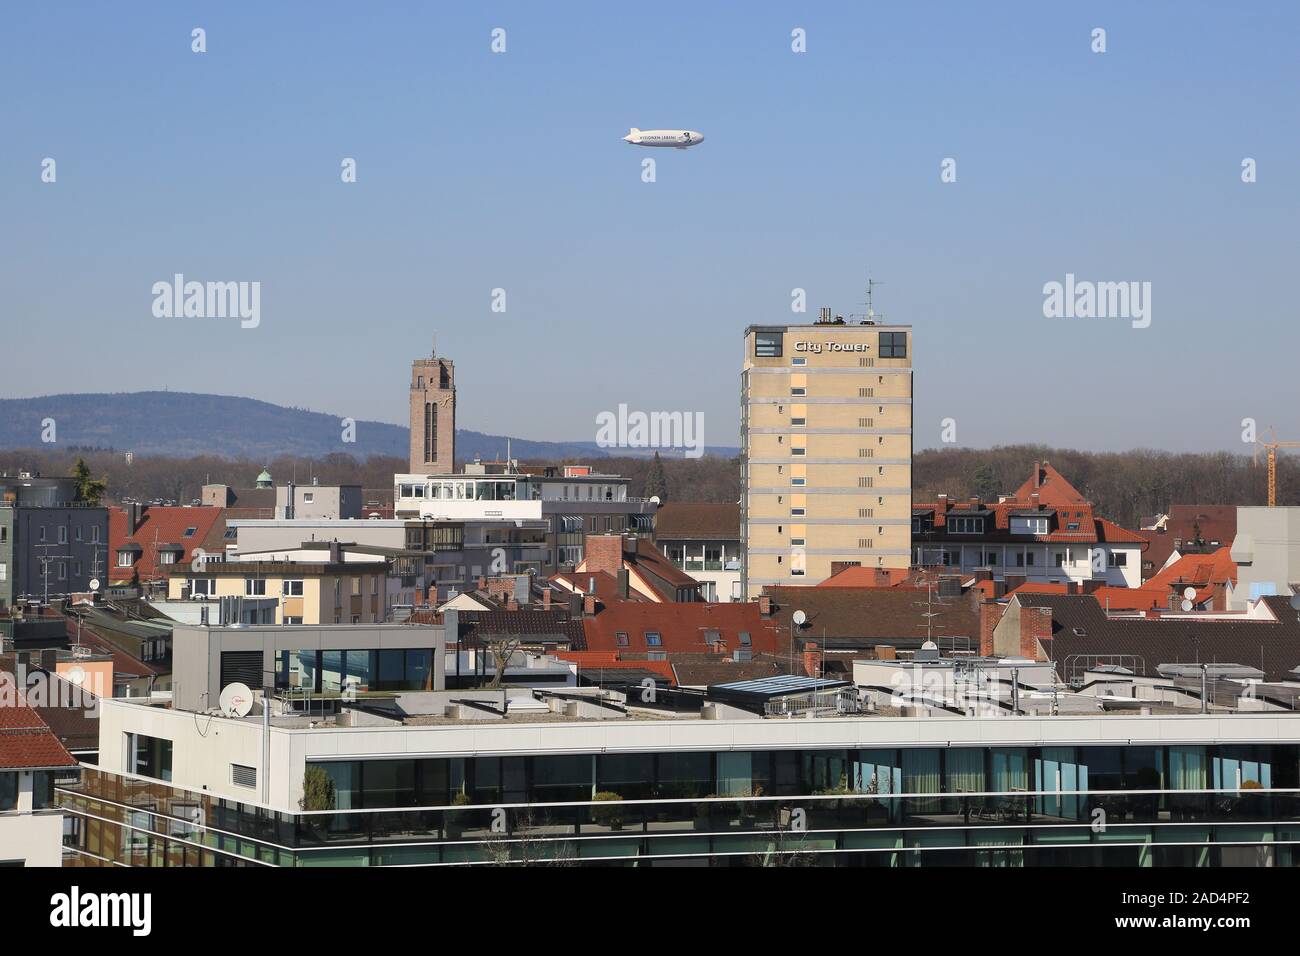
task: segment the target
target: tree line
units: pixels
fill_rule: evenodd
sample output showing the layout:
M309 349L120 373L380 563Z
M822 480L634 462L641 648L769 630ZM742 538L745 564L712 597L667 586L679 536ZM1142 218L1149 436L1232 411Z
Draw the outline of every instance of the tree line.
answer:
M1143 517L1168 510L1171 504L1265 505L1267 480L1262 454L1257 467L1250 456L1224 452L1175 453L1143 448L1124 452L1092 452L1035 445L1013 445L982 449L927 449L916 452L913 465L913 500L931 502L942 492L957 500L977 495L988 502L1013 491L1029 477L1034 461L1048 461L1095 505L1097 514L1134 529ZM103 498L112 504L126 499L187 504L199 500L203 483L218 483L249 489L264 466L278 485L292 479L305 484L315 477L322 484L359 484L368 489L392 489L393 475L407 470L404 458L376 456L360 461L342 452L316 458L282 456L265 461L207 456L188 457L136 456L129 462L122 452L82 448L0 451L0 472L12 475L23 469L50 476L71 474L80 457L96 479L107 482ZM577 459L546 464L583 463L599 472L628 476L632 495L683 501L739 502L742 464L739 458L660 459L656 456ZM1300 457L1281 453L1278 459L1278 505L1300 505Z

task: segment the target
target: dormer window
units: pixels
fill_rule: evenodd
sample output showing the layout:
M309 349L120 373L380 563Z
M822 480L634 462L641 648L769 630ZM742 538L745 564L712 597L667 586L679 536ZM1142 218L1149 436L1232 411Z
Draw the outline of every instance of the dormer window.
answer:
M984 530L984 518L948 516L947 522L948 528L951 533L962 534L982 534Z
M1013 516L1011 520L1011 533L1018 534L1045 535L1049 533L1050 518L1046 516Z

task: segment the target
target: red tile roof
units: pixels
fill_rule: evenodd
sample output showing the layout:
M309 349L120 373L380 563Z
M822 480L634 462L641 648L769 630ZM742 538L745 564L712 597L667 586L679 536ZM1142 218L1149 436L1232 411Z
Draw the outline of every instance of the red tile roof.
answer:
M1089 504L1082 494L1071 484L1052 466L1046 462L1035 462L1034 469L1037 475L1032 471L1030 477L1009 497L1028 503L1032 494L1038 494L1040 504L1058 508Z
M787 647L775 622L762 617L757 602L718 604L696 602L662 603L614 601L583 620L588 650L616 654L623 660L637 659L652 651L661 651L669 654L728 654L747 646L754 655L782 653ZM646 632L659 633L661 642L658 646L647 645ZM719 643L712 646L705 639L706 631L718 631ZM628 635L627 646L619 645L616 635L621 632ZM750 634L750 644L742 644L739 635L742 631Z
M557 658L578 664L580 670L634 670L647 671L665 677L671 684L676 682L672 664L668 661L648 660L620 660L616 653L585 651L562 651L555 654Z
M1048 463L1037 463L1038 484L1033 475L1012 494L994 502L983 501L914 503L912 513L933 511L933 529L914 534L914 540L925 543L964 541L973 544L985 542L1117 543L1144 544L1147 538L1094 514L1092 505ZM1013 515L1039 511L1050 520L1047 534L1011 533L1011 519ZM948 532L948 519L973 513L982 514L986 520L984 534Z
M1169 510L1164 532L1152 530L1140 532L1149 543L1143 559L1143 565L1150 564L1149 575L1159 572L1176 548L1184 555L1190 550L1203 551L1210 548L1231 545L1236 533L1236 506L1174 505Z
M203 546L214 525L223 515L223 509L209 506L176 507L162 506L148 506L143 509L139 525L133 534L127 534L128 520L126 510L112 507L109 513L109 583L129 582L136 570L141 581L161 580L168 573L158 561L158 551L165 545L179 546L184 550L177 553L176 564L191 561L195 549ZM141 550L133 568L117 567L117 550L128 544L137 544ZM189 536L184 533L190 528L196 529Z
M1103 606L1115 610L1171 609L1171 595L1173 609L1180 609L1186 588L1194 589L1193 605L1199 607L1214 600L1216 589L1228 584L1235 585L1237 580L1237 567L1231 556L1229 546L1225 546L1210 554L1190 554L1181 558L1137 588L1132 589L1109 587L1098 589L1093 595ZM1214 610L1224 610L1224 607L1210 607Z
M19 697L19 701L6 706L0 706L0 769L9 770L36 769L76 766L77 762L65 748L40 716Z

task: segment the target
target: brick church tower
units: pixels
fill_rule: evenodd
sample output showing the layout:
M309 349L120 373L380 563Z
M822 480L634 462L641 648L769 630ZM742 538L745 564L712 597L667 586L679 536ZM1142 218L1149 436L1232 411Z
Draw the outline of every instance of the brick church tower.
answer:
M454 471L455 440L455 401L454 364L450 359L436 357L436 348L429 357L413 361L410 392L410 472L417 474L448 473Z

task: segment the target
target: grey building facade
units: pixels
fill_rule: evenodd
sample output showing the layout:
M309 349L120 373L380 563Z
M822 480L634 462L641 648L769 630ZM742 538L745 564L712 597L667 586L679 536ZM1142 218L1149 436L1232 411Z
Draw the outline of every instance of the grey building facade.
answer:
M16 477L0 476L0 606L11 606L18 598L53 599L89 590L90 581L97 576L106 582L108 567L108 509L88 506L76 500L76 480L69 478L45 478L22 475Z
M358 693L439 690L445 689L445 642L443 625L226 626L178 625L173 630L173 700L175 708L200 712L217 707L222 688L231 683L242 682L254 690L274 688L274 693L300 692L305 696L338 696L349 687Z

